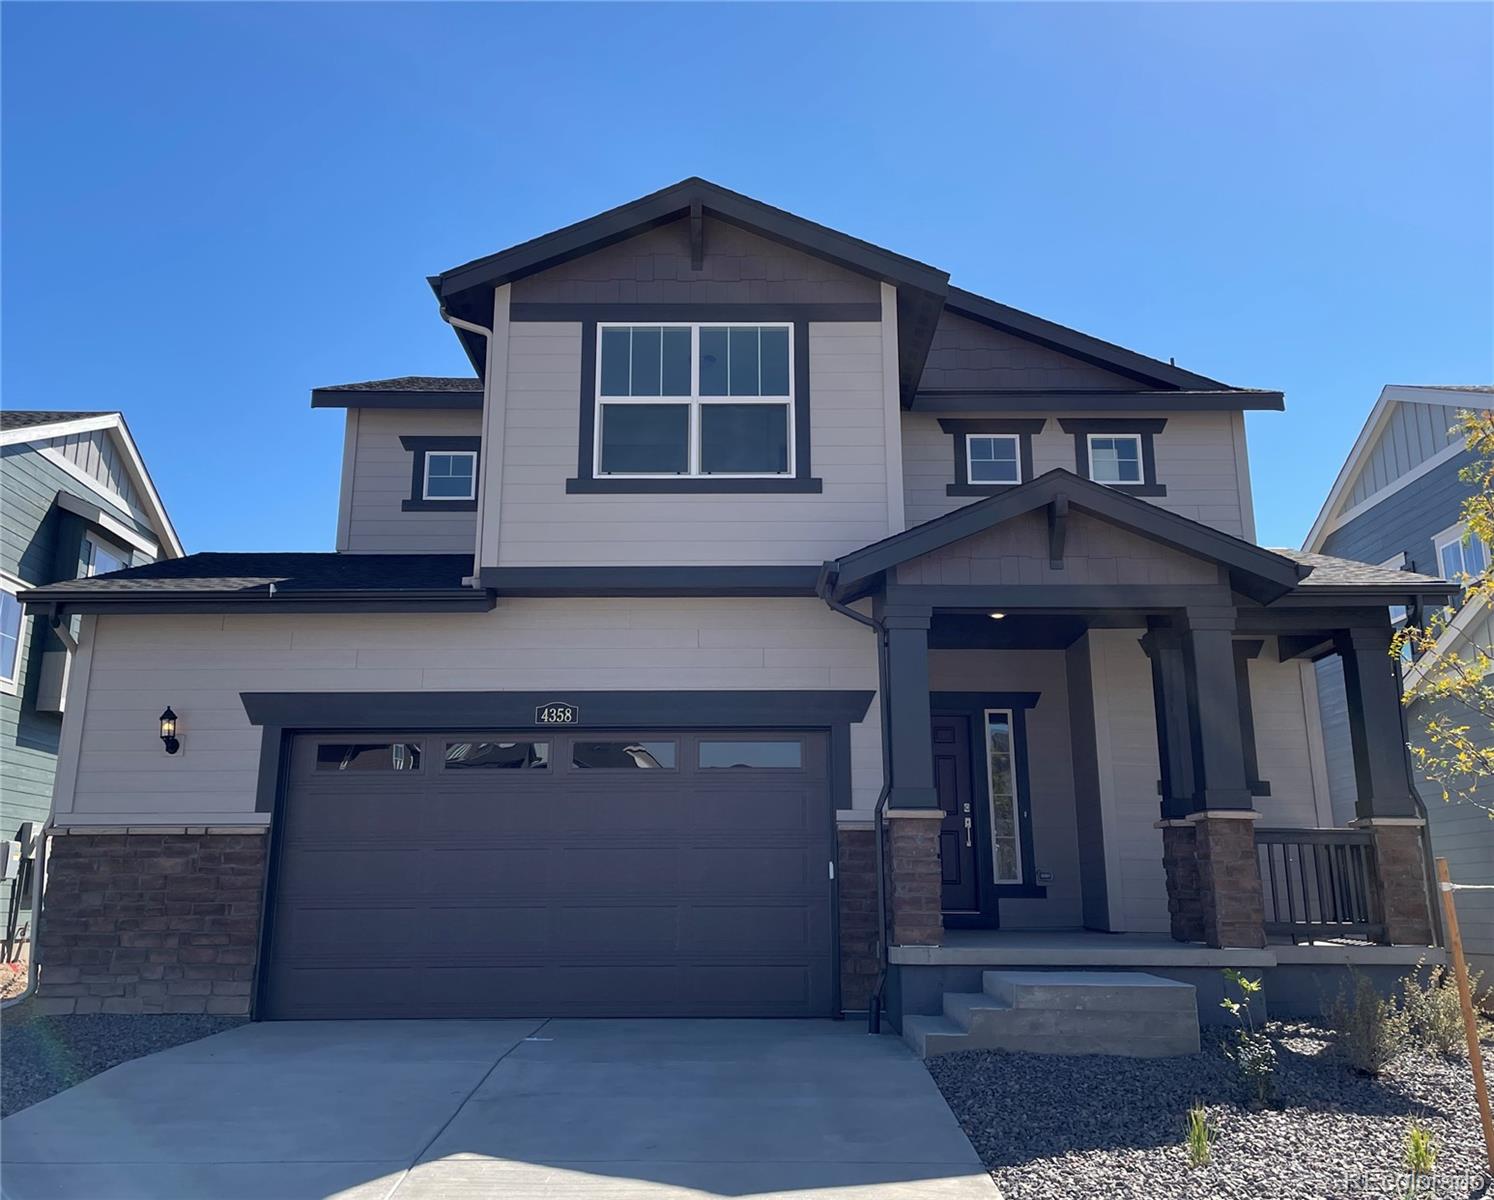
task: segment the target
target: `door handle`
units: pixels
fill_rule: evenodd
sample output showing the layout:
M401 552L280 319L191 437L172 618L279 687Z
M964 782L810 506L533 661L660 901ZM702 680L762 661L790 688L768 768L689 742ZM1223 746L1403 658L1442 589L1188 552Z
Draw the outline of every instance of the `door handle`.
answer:
M968 849L973 846L971 833L972 825L972 820L969 816L964 819L965 837L965 845Z

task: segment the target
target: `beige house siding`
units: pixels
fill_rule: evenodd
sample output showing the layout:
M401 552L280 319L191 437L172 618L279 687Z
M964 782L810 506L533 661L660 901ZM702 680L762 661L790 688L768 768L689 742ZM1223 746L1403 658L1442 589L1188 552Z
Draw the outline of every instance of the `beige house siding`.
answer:
M352 552L472 554L475 543L475 513L469 512L402 511L402 503L411 497L412 453L399 442L402 436L479 436L481 415L478 411L365 409L348 422L346 438L352 449L345 454L338 549Z
M1243 435L1236 425L1238 414L1223 412L1153 414L1137 412L1136 418L1166 417L1167 425L1154 439L1158 481L1167 487L1167 495L1148 499L1166 509L1239 537L1253 538L1254 531L1247 470L1238 462L1245 449ZM904 456L903 474L909 526L923 522L973 502L979 497L946 495L946 487L954 481L954 438L939 427L939 414L905 413L902 420ZM1059 415L1048 415L1042 431L1033 438L1033 469L1036 476L1053 469L1076 470L1074 436L1061 430ZM1061 414L1073 418L1114 417L1118 415L1077 412ZM1027 420L1047 414L1001 414ZM950 414L945 415L967 420L976 414Z
M247 721L239 693L297 691L802 689L875 690L877 681L875 642L867 629L809 599L539 599L502 601L496 611L481 614L100 616L87 625L66 717L63 747L74 746L76 772L59 775L58 818L62 824L217 824L265 820L254 814L261 732ZM880 725L875 701L867 719L852 729L854 806L869 813L880 786ZM157 716L167 702L179 713L182 751L166 757L157 737Z
M810 364L811 470L824 484L820 494L632 495L570 495L565 485L576 473L580 431L580 323L515 322L511 327L498 557L500 566L609 565L733 565L816 564L888 535L882 327L878 322L812 323L809 330Z

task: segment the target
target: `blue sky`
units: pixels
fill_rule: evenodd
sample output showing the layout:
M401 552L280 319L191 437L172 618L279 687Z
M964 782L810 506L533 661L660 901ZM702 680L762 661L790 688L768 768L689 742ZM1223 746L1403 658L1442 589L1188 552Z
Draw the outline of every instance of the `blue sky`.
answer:
M1298 544L1382 384L1494 380L1494 7L1487 5L867 5L5 4L3 34L3 396L8 407L124 409L189 549L331 549L334 534L341 414L307 408L313 385L413 373L465 373L467 363L437 313L424 277L695 174L950 270L960 286L1231 383L1285 390L1289 411L1248 418L1260 536L1268 544Z

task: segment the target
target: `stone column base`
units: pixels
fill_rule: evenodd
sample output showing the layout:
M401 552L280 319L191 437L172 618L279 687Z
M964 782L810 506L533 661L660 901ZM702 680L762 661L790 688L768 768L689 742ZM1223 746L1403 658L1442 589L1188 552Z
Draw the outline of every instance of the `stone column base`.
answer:
M52 1013L249 1013L258 946L266 861L266 831L178 831L170 832L63 832L50 842L43 918L39 924L39 1007Z
M1200 942L1205 940L1201 892L1197 859L1195 825L1185 821L1163 821L1158 823L1162 831L1164 863L1172 939L1182 942Z
M1373 840L1375 869L1385 925L1384 941L1389 944L1431 946L1435 940L1429 904L1423 845L1424 827L1419 819L1370 818L1353 822L1356 826L1368 829Z
M1254 814L1224 810L1193 813L1188 819L1194 825L1203 941L1211 947L1265 947L1263 894L1254 835Z
M891 929L890 945L939 945L942 941L942 875L939 852L940 831L944 814L941 810L916 810L888 811L886 815L888 905Z
M878 915L876 896L875 835L871 827L842 825L837 827L839 940L839 966L842 1010L858 1012L867 1010L879 967L876 923Z

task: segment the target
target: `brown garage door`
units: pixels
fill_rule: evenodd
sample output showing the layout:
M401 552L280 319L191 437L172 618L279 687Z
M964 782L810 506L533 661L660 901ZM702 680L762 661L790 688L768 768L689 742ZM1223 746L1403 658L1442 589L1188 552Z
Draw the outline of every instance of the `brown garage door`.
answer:
M831 815L825 735L806 732L542 732L538 733L334 734L296 738L280 821L263 1010L271 1018L569 1015L820 1016L832 1011Z

